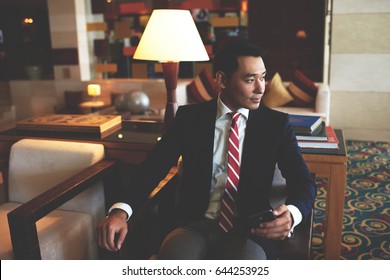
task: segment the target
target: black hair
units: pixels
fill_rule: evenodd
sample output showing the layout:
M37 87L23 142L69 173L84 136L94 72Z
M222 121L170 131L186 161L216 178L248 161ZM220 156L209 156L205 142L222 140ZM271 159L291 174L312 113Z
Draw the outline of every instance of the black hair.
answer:
M222 71L229 79L238 68L238 57L243 56L263 57L266 55L266 51L253 44L246 40L241 38L238 38L227 41L217 52L213 60L213 64L214 76L217 71Z

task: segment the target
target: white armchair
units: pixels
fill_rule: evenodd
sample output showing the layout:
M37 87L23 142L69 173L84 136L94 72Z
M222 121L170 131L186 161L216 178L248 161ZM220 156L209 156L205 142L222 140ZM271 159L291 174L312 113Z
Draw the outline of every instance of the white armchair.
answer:
M0 259L98 259L97 246L94 233L96 225L105 216L105 200L103 187L101 181L107 172L113 170L114 162L104 159L104 145L76 142L24 139L15 143L11 149L9 162L8 189L9 201L0 206Z

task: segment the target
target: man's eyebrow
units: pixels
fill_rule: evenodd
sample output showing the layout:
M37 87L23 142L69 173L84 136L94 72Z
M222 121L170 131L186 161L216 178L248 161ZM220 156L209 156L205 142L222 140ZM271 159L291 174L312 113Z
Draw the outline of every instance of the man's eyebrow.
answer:
M249 73L245 75L246 78L258 76L260 75L256 73ZM260 74L261 76L265 76L267 73L267 71L264 72Z

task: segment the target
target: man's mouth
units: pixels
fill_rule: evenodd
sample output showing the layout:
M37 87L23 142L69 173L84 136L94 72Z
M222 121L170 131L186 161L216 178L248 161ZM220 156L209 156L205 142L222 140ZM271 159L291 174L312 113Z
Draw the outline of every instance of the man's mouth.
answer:
M263 95L259 95L257 96L251 97L250 100L255 103L260 103L262 96Z

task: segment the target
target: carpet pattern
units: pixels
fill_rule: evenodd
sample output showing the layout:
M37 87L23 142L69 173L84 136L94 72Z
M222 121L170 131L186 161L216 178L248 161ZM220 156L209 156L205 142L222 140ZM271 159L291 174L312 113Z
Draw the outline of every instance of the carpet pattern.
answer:
M341 259L354 260L381 259L390 259L390 144L382 142L346 141L348 154L347 177L347 184L343 222L342 244ZM319 178L316 181L318 189L314 213L313 238L312 241L312 259L324 259L323 242L324 224L326 201L326 192L327 180Z

